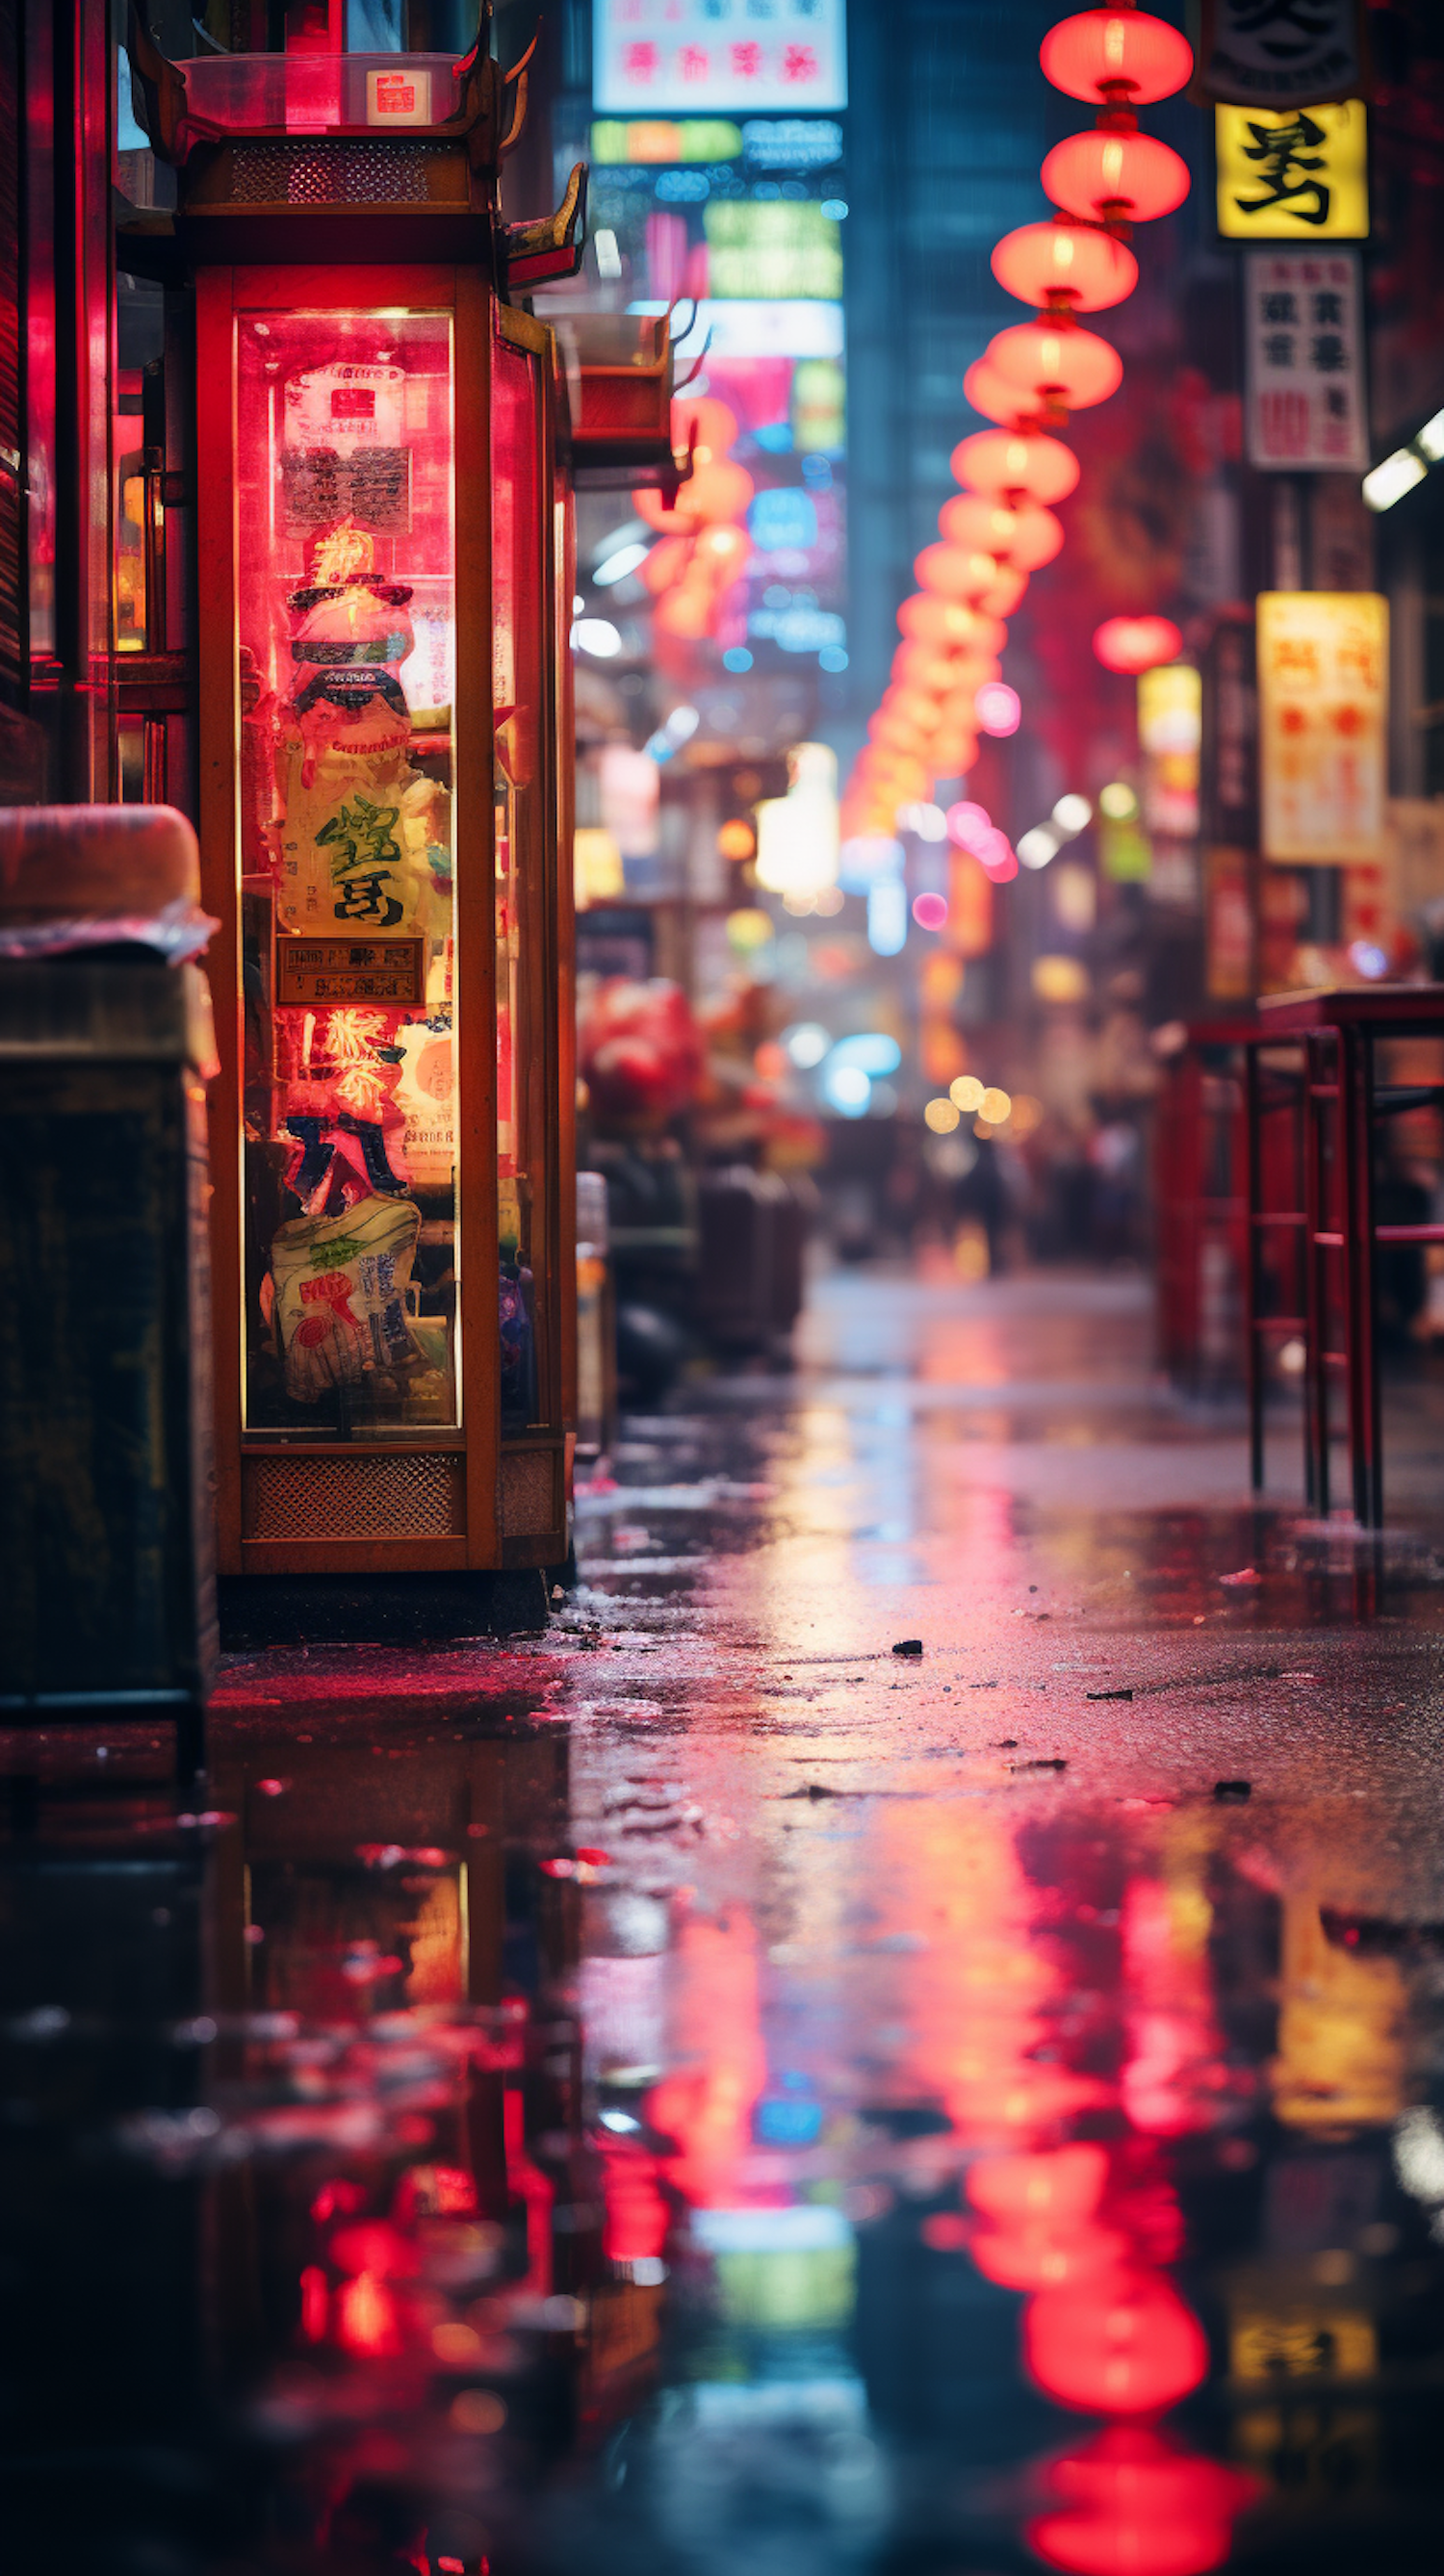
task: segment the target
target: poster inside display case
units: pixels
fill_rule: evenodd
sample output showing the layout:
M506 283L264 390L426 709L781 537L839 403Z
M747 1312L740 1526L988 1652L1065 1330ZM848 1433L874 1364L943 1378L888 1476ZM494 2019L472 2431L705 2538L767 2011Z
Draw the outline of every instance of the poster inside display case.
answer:
M237 532L243 974L246 1038L243 1178L246 1429L254 1434L348 1440L461 1429L457 1335L456 954L452 837L455 580L452 322L446 312L300 311L237 316Z

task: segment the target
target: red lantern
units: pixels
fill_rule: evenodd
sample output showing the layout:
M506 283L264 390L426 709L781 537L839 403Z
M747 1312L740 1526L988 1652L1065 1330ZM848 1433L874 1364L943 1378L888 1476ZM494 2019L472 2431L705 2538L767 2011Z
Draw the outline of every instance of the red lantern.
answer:
M963 387L965 398L974 410L1010 430L1027 430L1035 427L1039 408L1016 384L1002 376L985 355L974 361L964 374Z
M1076 456L1060 441L1040 433L993 431L977 432L960 442L951 455L951 468L956 480L973 491L1014 501L1026 498L1041 504L1058 503L1076 488L1080 474Z
M966 602L995 617L1007 617L1016 608L1027 587L1027 574L1000 567L989 555L939 543L925 549L915 560L914 573L925 589L947 599Z
M1131 131L1119 124L1067 137L1046 156L1040 175L1049 199L1065 211L1085 220L1112 223L1156 220L1175 210L1189 194L1190 178L1187 166L1178 154L1156 137Z
M1137 261L1126 247L1107 233L1073 222L1053 221L1028 224L1002 237L992 253L991 268L1000 285L1021 301L1044 308L1088 313L1117 305L1133 292L1138 278Z
M1122 674L1136 674L1175 660L1183 647L1181 633L1173 622L1160 616L1118 617L1106 621L1093 633L1093 650L1103 667Z
M941 696L953 685L953 658L923 643L904 641L895 652L891 668L892 681L902 687L916 687Z
M739 433L739 420L726 404L714 397L697 395L675 400L671 409L673 448L683 453L691 446L698 465L727 456Z
M636 510L648 525L667 533L690 533L703 523L735 521L744 515L756 487L746 469L723 456L698 465L690 479L680 485L675 506L669 509L659 491L643 488L632 494Z
M939 522L941 535L951 544L981 548L998 560L1020 570L1034 571L1054 559L1065 541L1063 527L1052 512L1029 502L1017 508L979 497L960 497L944 505Z
M689 530L687 534L668 537L652 548L639 568L640 576L645 586L655 597L682 579L691 560L693 531Z
M1090 407L1109 398L1122 380L1123 368L1118 352L1098 335L1072 326L1037 323L1015 325L995 335L984 356L1001 377L1050 406L1059 405L1069 410Z
M914 594L903 602L896 619L900 630L910 640L937 645L940 649L965 649L989 654L1001 652L1006 639L1006 628L999 617L981 615L958 601L929 594Z
M1124 103L1135 107L1169 97L1186 86L1193 72L1193 51L1181 33L1156 17L1132 9L1098 7L1063 20L1047 33L1040 48L1041 67L1050 83L1074 98L1106 104Z
M1086 2411L1122 2415L1155 2413L1176 2404L1205 2378L1208 2364L1207 2344L1196 2318L1164 2275L1138 2267L1121 2267L1093 2282L1040 2292L1024 2315L1024 2358L1030 2375L1047 2396Z

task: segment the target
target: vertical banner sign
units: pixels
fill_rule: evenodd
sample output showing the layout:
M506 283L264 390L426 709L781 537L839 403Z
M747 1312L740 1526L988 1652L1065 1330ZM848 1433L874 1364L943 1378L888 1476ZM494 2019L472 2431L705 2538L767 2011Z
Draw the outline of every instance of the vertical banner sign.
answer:
M1257 636L1263 853L1271 862L1294 864L1340 864L1374 860L1381 851L1385 831L1388 602L1371 593L1273 592L1259 595Z
M601 115L646 116L748 111L806 113L837 110L847 105L844 0L714 0L594 0L594 110Z
M1312 106L1360 94L1367 72L1359 0L1203 0L1193 95L1218 101L1260 107Z
M1340 249L1315 255L1261 250L1245 254L1244 271L1247 361L1247 443L1249 464L1264 470L1364 470L1369 462L1365 399L1359 258L1356 252Z
M1360 100L1276 113L1222 105L1215 110L1217 229L1226 239L1284 241L1302 244L1367 238L1370 230L1367 158L1367 110Z

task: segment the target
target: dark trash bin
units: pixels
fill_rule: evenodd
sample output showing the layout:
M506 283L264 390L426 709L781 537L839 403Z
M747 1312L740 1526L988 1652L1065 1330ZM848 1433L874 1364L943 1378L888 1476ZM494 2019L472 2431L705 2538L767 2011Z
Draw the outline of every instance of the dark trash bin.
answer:
M0 816L0 1548L6 1604L0 1628L0 1711L6 1718L84 1715L177 1719L184 1760L194 1760L215 1651L204 1080L215 1067L208 990L195 958L212 928L198 909L198 850L188 822L168 808L19 808Z

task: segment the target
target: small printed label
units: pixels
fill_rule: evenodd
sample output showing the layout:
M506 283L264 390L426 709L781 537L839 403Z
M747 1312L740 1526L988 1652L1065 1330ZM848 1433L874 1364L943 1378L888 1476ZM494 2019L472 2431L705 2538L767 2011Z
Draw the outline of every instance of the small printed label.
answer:
M292 939L277 942L277 1000L279 1004L310 1005L364 1001L415 1004L422 999L422 962L424 942L419 938L403 937L371 941Z
M367 122L372 125L383 124L427 125L431 123L431 74L428 69L409 68L374 70L367 74Z

